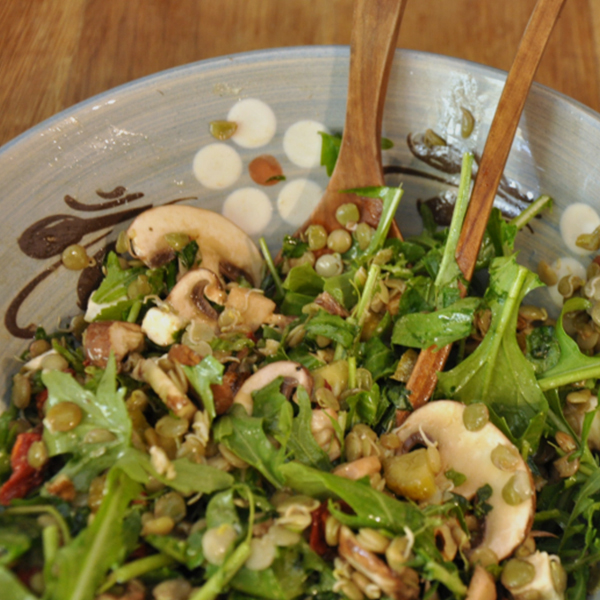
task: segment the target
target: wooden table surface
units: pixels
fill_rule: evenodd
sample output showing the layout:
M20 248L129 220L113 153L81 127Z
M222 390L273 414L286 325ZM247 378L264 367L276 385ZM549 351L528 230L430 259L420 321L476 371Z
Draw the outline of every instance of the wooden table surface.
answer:
M134 79L172 67L212 57L262 48L319 44L349 44L353 0L0 0L0 145L53 114L91 96ZM413 0L408 2L400 34L399 46L469 59L505 70L509 68L535 0ZM600 112L600 0L568 0L550 40L536 79Z

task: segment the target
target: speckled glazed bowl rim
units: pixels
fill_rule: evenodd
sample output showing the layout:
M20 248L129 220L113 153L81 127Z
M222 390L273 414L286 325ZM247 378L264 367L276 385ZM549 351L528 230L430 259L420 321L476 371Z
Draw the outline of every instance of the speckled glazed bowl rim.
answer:
M108 97L125 97L149 86L177 79L192 72L215 71L234 62L254 64L287 58L304 58L308 59L323 58L349 58L349 46L341 45L315 45L265 49L238 53L211 58L185 64L145 76L120 85L81 101L61 111L28 129L0 147L0 155L9 154L15 147L34 139L42 132L47 130L68 118L97 104ZM446 63L453 68L459 67L480 77L491 77L502 81L506 78L507 72L475 61L428 52L397 48L395 61L404 58L417 62L426 61ZM530 93L554 97L595 121L600 120L600 114L578 101L562 93L542 84L534 82Z

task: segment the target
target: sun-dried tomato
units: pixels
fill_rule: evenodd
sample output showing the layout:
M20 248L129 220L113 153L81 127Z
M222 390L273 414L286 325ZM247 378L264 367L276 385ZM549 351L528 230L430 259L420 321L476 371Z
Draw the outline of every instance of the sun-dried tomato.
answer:
M44 389L36 394L35 397L36 408L41 419L44 417L44 406L47 400L48 396L48 390Z
M0 488L0 504L4 505L8 505L11 500L23 498L33 489L41 484L43 480L43 468L37 469L33 468L29 463L27 459L29 449L33 443L41 440L42 436L40 432L27 432L18 435L11 452L11 461L12 473L10 477Z
M325 537L325 529L327 518L329 514L325 503L322 503L318 508L311 513L312 518L312 522L309 541L311 549L321 556L322 556L329 550Z

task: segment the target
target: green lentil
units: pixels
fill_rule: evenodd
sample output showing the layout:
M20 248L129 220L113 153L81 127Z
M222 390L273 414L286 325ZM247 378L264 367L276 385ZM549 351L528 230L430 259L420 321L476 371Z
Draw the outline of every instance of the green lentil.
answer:
M353 203L347 203L339 206L336 211L336 218L339 223L344 227L350 223L357 223L360 218L360 213L358 207Z

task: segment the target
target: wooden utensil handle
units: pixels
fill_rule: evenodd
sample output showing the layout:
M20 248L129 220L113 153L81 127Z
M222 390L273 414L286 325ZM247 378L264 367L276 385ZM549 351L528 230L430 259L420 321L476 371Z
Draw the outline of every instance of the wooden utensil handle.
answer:
M486 143L456 251L456 260L466 279L471 280L496 193L514 138L532 81L552 30L565 0L538 0L525 30L501 95ZM442 370L452 347L447 346L436 351L429 349L422 350L406 387L411 392L410 401L413 407L417 408L426 402L433 392L437 383L437 373Z
M466 279L471 280L479 251L493 205L497 189L502 176L531 84L552 30L565 0L538 0L524 33L501 95L487 139L459 240L456 253L456 259Z
M381 166L381 129L388 77L396 47L396 40L406 0L355 0L353 19L350 62L350 80L352 84L348 92L345 127L337 167L332 175L329 188L335 190L378 185L383 185L383 174ZM379 181L373 179L378 175Z

